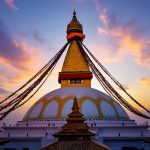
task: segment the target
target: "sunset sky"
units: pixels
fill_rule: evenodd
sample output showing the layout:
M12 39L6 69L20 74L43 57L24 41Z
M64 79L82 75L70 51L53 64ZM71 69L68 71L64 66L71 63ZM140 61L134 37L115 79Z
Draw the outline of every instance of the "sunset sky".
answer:
M66 42L66 28L72 17L72 13L74 9L76 10L78 19L83 26L84 32L86 36L84 43L89 49L108 70L120 81L130 94L134 96L137 100L149 109L150 109L150 0L0 0L0 98L1 100L26 82L30 78L56 54ZM58 72L62 70L61 68L65 54L63 56L57 65L54 71L39 93L26 104L11 114L4 120L8 123L14 123L22 119L26 111L42 96L50 91L60 87L58 83ZM136 120L139 124L146 120L136 116L128 112L131 118ZM103 91L99 83L93 78L92 87ZM129 101L131 104L139 109L133 102ZM118 92L122 92L117 87Z

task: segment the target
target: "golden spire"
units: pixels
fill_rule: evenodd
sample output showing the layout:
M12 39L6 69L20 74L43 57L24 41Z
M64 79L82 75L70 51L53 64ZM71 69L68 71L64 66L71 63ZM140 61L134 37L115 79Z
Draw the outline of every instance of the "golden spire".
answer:
M75 113L79 112L79 109L77 100L76 96L75 96L72 109L72 112Z
M76 16L76 11L74 9L73 16Z
M85 72L90 71L89 67L85 60L84 61L84 57L83 57L79 47L78 46L77 42L76 41L72 41L70 44L69 48L66 55L62 68L62 72Z
M73 13L73 17L70 23L68 24L67 29L67 40L71 41L62 67L62 71L59 74L59 83L61 83L61 87L91 87L91 82L92 74L90 71L89 67L82 54L79 46L78 45L76 40L78 40L82 41L85 36L84 37L82 26L77 19L75 10Z

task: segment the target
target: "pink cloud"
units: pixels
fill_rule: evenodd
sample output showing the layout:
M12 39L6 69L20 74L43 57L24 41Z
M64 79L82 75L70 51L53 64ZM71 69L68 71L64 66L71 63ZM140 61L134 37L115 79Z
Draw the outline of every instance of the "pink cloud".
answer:
M15 10L19 9L18 8L15 4L14 0L5 0L5 2L11 9Z
M98 33L103 34L107 34L107 30L105 30L105 29L100 27L99 29L98 27Z
M99 41L99 42L92 43L89 45L89 49L94 50L93 52L94 52L93 54L99 57L98 58L98 59L103 61L104 62L114 63L119 61L123 58L122 57L119 52L116 54L115 55L110 45L109 44L105 44L103 41ZM103 34L105 34L104 32Z

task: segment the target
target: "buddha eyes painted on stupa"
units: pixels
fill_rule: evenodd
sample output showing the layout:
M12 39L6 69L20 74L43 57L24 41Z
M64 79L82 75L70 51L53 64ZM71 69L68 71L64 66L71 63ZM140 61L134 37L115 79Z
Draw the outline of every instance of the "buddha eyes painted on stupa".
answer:
M81 84L81 79L74 79L70 80L70 83L73 84Z

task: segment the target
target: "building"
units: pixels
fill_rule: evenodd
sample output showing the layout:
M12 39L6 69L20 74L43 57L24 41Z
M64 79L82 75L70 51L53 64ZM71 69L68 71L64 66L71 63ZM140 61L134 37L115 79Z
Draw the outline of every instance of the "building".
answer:
M110 150L107 146L98 142L97 143L91 140L91 137L96 135L95 134L89 131L88 125L85 123L84 122L85 120L82 113L80 113L77 100L75 96L72 109L72 112L68 114L68 118L66 119L67 123L66 124L62 126L62 131L59 132L53 135L59 139L53 143L50 144L43 148L41 149L44 150L61 150L61 149L65 150L69 149L76 150L81 150L85 149L92 150Z
M53 135L61 130L61 128L66 122L66 117L71 111L73 100L75 96L78 98L78 102L80 110L80 112L84 114L87 124L90 128L90 130L96 134L92 139L92 140L103 143L109 147L113 150L139 150L141 149L146 150L150 150L150 146L148 142L144 142L149 140L150 136L149 127L147 124L143 125L137 125L135 121L131 120L121 105L109 96L102 92L91 87L91 81L93 76L86 61L80 50L78 43L76 41L76 37L82 42L85 36L83 33L83 29L76 17L76 13L74 11L72 21L67 25L67 38L70 42L70 43L62 68L61 72L59 73L58 81L62 87L50 92L38 100L27 112L24 117L22 121L17 122L16 126L10 127L6 126L2 127L3 131L0 134L3 143L0 147L0 149L8 150L13 148L19 150L27 149L36 150L42 148L51 143L55 141L55 137Z

